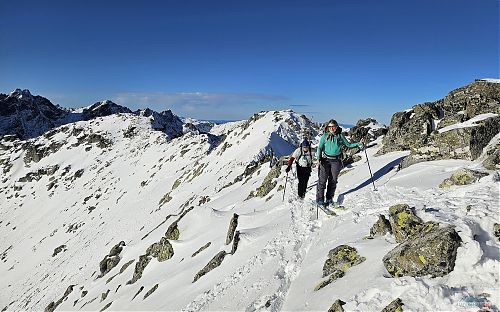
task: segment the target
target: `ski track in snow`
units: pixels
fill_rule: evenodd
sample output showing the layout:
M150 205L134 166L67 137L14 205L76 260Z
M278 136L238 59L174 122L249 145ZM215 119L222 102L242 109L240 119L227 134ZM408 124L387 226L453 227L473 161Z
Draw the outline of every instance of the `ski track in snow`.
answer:
M307 206L308 199L301 202L295 194L296 190L291 187L285 198L286 202L283 207L290 210L290 226L288 231L284 232L282 231L263 248L258 254L254 256L223 281L215 285L212 289L207 291L200 295L185 307L182 311L196 311L204 309L212 302L218 298L226 291L237 284L247 276L254 271L256 266L263 266L266 262L276 258L279 260L279 266L274 275L279 281L279 285L278 289L274 291L273 295L254 300L246 309L246 311L256 311L267 302L271 302L270 311L280 311L286 299L287 294L292 282L300 272L303 261L315 237L317 236L315 230L321 226L321 221L311 219L313 211Z

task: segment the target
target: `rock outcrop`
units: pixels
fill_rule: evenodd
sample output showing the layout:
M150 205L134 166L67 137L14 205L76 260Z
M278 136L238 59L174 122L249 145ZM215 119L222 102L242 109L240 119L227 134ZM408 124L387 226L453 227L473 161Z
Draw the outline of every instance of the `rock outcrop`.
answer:
M346 270L351 267L359 264L366 260L366 258L359 255L355 248L347 245L341 245L329 251L328 258L325 262L323 266L323 277L329 276L328 279L324 280L319 284L315 288L316 291L324 287L339 278L344 276Z
M44 310L44 312L53 312L63 301L67 299L67 297L71 294L73 290L75 285L70 285L66 290L62 297L55 302L51 302Z
M232 242L238 223L238 214L235 213L231 219L228 230L225 244L228 245Z
M411 153L402 164L402 168L418 162L439 159L465 159L474 160L480 156L484 148L500 130L500 84L482 80L478 80L464 87L452 91L443 99L433 102L416 105L410 110L395 113L392 117L390 127L383 141L383 146L379 153L385 153L400 150L411 150ZM460 124L469 120L469 124Z
M461 239L457 232L450 226L443 227L436 226L422 229L419 233L410 239L403 242L384 256L383 262L390 275L394 277L409 276L418 276L431 275L432 277L443 276L451 272L454 268L456 258L457 250L461 243Z
M450 178L445 179L439 186L441 188L448 188L455 185L461 186L471 184L476 182L483 177L488 175L488 173L484 173L479 171L463 168L452 174Z
M264 179L261 185L256 190L251 192L248 197L248 198L257 197L264 197L268 195L271 191L277 184L276 178L278 178L281 172L281 167L278 162L270 171L266 177Z
M146 255L141 255L138 260L136 264L132 279L127 282L127 285L135 283L138 280L142 277L142 274L144 270L151 260L152 259L150 256Z
M193 283L206 274L216 268L222 264L222 262L227 254L225 251L221 251L215 255L204 268L199 271L195 276L193 280Z
M349 135L352 140L358 143L362 138L366 138L368 143L369 142L373 141L379 137L386 134L388 132L388 128L384 125L380 125L375 119L372 118L362 119L357 122L355 126L349 129Z
M347 303L339 299L337 299L332 305L329 309L328 312L344 312L344 310L342 306L346 304Z
M403 310L402 306L404 305L401 299L399 298L398 298L394 300L381 311L384 312L402 312Z
M406 204L400 204L389 207L390 219L390 225L397 242L401 243L409 238L414 236L419 233L422 228L424 223L422 219L418 217L410 207Z
M173 247L172 246L166 237L162 237L159 242L155 243L152 244L146 251L146 255L149 256L156 258L159 262L162 262L167 260L173 257L174 253Z
M388 233L392 233L392 228L389 220L386 219L384 215L379 215L377 222L374 224L370 230L370 233L369 238L373 238L379 236L383 236Z
M125 247L125 243L126 242L122 241L117 244L113 246L108 255L106 255L100 263L100 273L99 277L103 277L104 276L115 267L117 266L120 261L120 254L123 248L124 245Z

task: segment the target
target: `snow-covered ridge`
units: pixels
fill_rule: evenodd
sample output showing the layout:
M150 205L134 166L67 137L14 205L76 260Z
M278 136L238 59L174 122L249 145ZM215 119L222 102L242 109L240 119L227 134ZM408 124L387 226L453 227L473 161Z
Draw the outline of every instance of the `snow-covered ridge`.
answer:
M481 79L477 79L480 81L483 81L491 83L500 83L500 79L496 78L485 78Z

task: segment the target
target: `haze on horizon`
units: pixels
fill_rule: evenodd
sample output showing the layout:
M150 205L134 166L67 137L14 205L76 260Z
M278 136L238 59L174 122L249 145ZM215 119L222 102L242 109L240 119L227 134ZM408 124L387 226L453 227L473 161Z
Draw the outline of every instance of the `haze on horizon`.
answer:
M107 98L132 109L148 107L157 110L171 109L175 114L201 119L222 120L246 119L253 113L263 110L288 109L303 113L321 122L331 118L351 124L361 118L372 117L387 124L392 114L416 104L442 98L451 90L467 84L478 78L499 78L499 2L495 0L398 1L394 0L368 1L229 1L120 1L50 2L5 0L0 3L0 92L7 93L17 88L27 89L65 107L82 107Z

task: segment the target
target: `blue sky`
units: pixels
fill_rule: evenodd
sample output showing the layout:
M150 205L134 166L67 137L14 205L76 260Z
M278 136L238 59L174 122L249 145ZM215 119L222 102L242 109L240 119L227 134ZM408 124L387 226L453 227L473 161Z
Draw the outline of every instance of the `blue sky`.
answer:
M256 111L291 108L321 121L333 118L345 123L355 123L358 119L370 116L388 124L393 113L423 102L442 98L451 90L471 82L476 78L499 78L499 0L431 0L261 1L52 1L1 0L0 8L0 92L7 93L16 88L26 88L66 107L86 106L103 99L109 99L133 109L148 107L157 110L171 109L179 115L205 119L246 119Z

